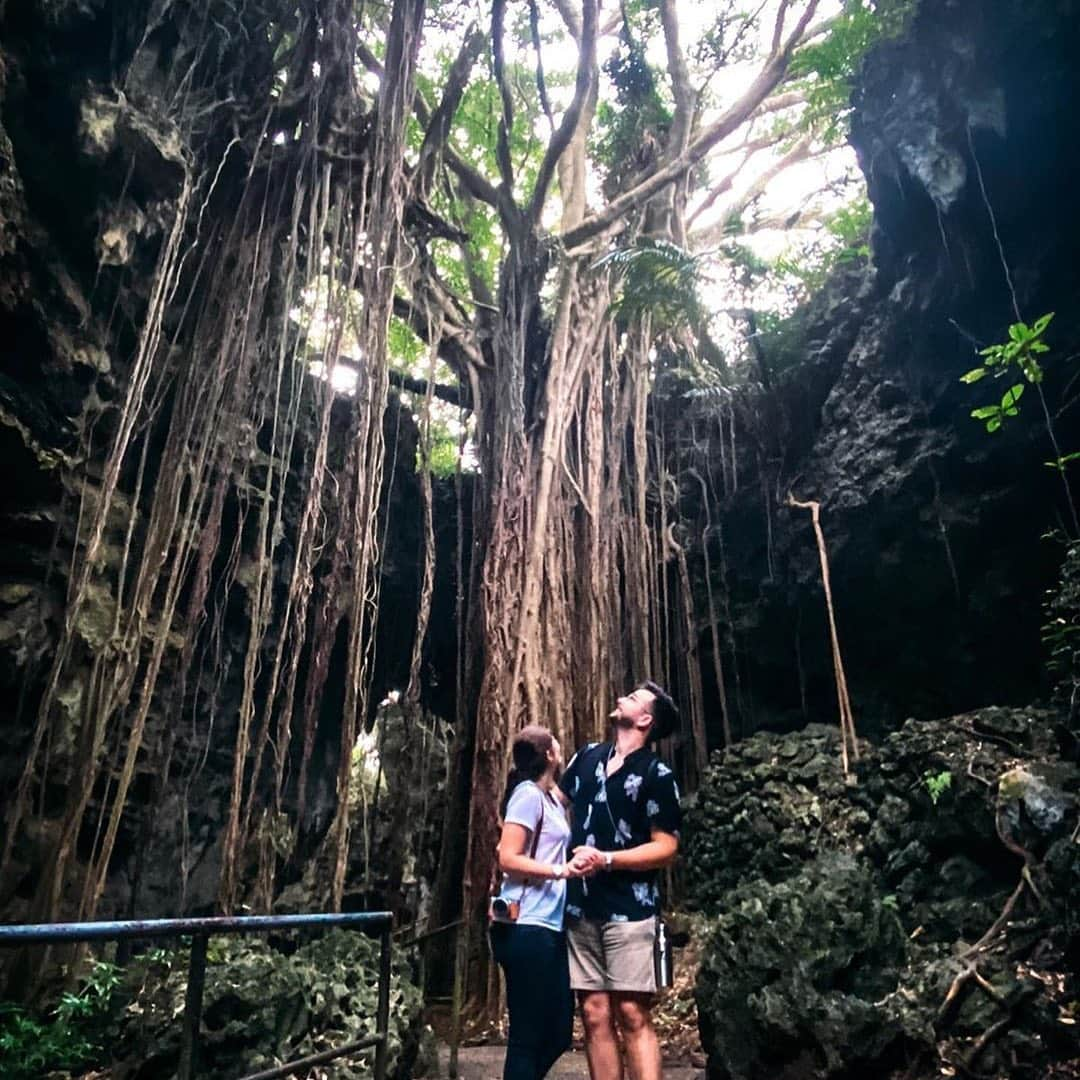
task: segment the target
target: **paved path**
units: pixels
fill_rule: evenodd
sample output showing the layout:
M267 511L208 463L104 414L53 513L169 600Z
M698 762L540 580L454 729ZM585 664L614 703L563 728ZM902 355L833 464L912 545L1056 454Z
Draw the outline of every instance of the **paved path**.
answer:
M501 1077L505 1048L501 1046L478 1046L474 1047L462 1047L459 1052L459 1080L497 1080ZM548 1080L588 1080L588 1071L584 1054L576 1051L564 1055L548 1074ZM705 1080L704 1070L681 1066L666 1066L664 1070L664 1080ZM447 1077L448 1049L444 1045L440 1049L440 1077Z

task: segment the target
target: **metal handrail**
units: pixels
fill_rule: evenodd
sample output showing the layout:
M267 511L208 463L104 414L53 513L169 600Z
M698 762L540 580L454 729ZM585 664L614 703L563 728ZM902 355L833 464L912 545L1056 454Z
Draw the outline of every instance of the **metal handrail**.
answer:
M376 1049L374 1080L386 1080L390 1001L392 913L388 912L366 912L358 913L323 913L300 915L189 918L13 925L0 925L0 947L61 942L70 943L138 938L170 938L193 935L188 971L178 1080L194 1080L197 1062L208 940L213 936L303 928L338 927L351 930L372 929L380 930L380 953L376 1031L373 1036L248 1076L242 1080L271 1080L372 1047Z

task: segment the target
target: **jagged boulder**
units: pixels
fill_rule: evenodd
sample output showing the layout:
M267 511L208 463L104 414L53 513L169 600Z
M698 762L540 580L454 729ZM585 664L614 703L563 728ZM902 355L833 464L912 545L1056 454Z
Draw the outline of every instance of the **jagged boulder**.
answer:
M714 755L713 765L687 814L685 860L688 887L696 907L706 911L716 910L728 891L742 882L759 878L776 883L799 871L808 859L825 849L859 850L860 840L872 826L869 812L848 798L840 769L839 733L837 728L813 723L792 740L761 734L737 743L722 754Z
M754 1076L816 1078L865 1076L871 1068L882 1075L937 1075L942 1067L997 1077L1013 1076L1019 1066L1047 1076L1054 1063L1077 1057L1080 987L1074 975L1080 955L1080 846L1075 842L1080 768L1056 755L1056 714L1046 710L988 708L937 721L908 721L876 747L865 747L854 784L843 783L834 731L817 725L787 736L759 735L716 756L687 815L685 845L689 886L696 906L713 921L713 935L704 954L697 995L702 1038L714 1080Z
M893 909L884 903L874 875L866 864L846 854L826 854L810 862L794 876L775 885L759 878L735 889L718 919L700 970L697 995L703 1045L709 1057L710 1076L716 1080L750 1080L757 1077L831 1076L856 1065L869 1068L879 1062L909 1027L927 1032L925 1019L901 1007L902 999L893 995L906 961L906 936Z

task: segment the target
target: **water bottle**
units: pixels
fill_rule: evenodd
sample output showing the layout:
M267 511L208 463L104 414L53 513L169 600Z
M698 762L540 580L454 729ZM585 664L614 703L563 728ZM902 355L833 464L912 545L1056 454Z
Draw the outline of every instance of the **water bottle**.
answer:
M656 932L654 940L654 971L656 990L670 988L673 984L673 959L666 924L657 916L656 925Z

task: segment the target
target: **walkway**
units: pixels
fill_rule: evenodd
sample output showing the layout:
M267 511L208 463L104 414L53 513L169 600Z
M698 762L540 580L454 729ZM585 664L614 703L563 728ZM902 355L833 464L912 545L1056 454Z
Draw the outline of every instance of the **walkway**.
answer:
M500 1046L470 1046L461 1048L459 1052L459 1080L500 1080L506 1048ZM588 1080L588 1071L584 1055L580 1052L572 1052L563 1056L548 1075L548 1080ZM705 1070L688 1067L671 1065L664 1068L664 1080L705 1080ZM447 1077L448 1050L444 1045L440 1050L440 1077Z

